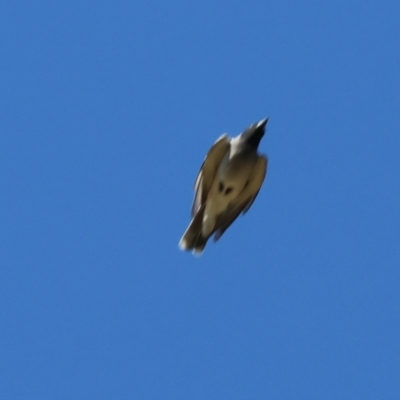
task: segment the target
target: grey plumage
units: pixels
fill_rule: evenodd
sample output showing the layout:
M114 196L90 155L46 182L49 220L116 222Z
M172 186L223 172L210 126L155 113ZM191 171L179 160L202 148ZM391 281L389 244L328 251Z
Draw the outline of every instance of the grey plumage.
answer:
M245 214L251 206L257 196L266 175L268 159L265 155L258 154L258 146L264 134L268 118L250 126L239 136L232 138L226 135L221 136L210 149L201 167L195 182L195 196L192 208L192 220L180 241L179 245L181 249L201 253L205 247L209 238L213 235L216 242L241 213Z

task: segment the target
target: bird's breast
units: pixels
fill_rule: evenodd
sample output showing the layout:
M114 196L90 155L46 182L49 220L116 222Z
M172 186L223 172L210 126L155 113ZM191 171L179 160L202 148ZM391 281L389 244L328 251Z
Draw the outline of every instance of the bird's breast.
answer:
M244 152L235 154L232 155L230 154L225 157L221 163L220 167L218 170L218 176L228 182L240 184L243 180L245 184L257 160L257 154L253 152Z

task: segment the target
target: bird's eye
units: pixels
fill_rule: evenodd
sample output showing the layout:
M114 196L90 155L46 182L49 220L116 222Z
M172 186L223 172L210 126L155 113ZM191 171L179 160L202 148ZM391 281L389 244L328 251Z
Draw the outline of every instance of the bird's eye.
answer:
M224 186L223 182L219 182L219 192L222 192L224 190Z
M228 195L231 191L232 193L233 188L232 187L228 187L225 191L225 195Z

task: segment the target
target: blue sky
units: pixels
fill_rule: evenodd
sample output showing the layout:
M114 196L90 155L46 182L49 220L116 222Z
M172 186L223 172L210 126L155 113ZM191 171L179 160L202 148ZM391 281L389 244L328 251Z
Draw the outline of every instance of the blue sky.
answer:
M214 0L198 2L170 1L100 2L74 1L2 2L0 6L0 99L1 104L0 167L0 395L5 399L396 399L400 397L400 212L399 112L400 108L400 5L395 1L247 2ZM270 121L259 151L269 155L269 169L265 183L250 212L236 221L217 244L210 243L200 259L178 250L177 244L189 221L194 179L209 147L224 131L236 136L251 123L269 116Z

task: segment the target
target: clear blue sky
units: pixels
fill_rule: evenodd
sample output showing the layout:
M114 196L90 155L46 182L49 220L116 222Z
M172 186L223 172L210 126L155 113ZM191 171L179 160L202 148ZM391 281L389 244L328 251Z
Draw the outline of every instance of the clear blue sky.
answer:
M0 397L4 399L341 399L400 399L400 4L394 1L210 1L196 2L172 1L91 2L85 1L2 1L0 7L0 184ZM249 213L236 221L217 244L210 244L201 258L179 251L177 244L189 221L193 183L206 151L221 133L238 134L251 123L269 116L271 120L259 150L269 155L269 171L262 190Z

